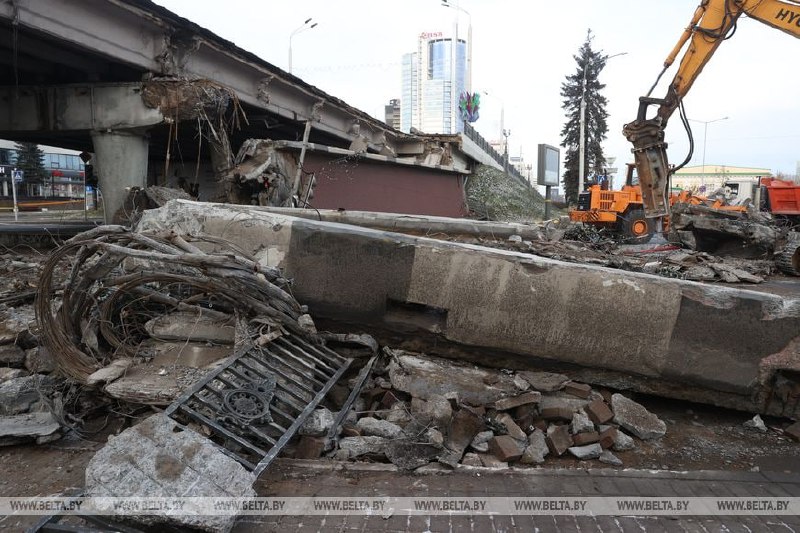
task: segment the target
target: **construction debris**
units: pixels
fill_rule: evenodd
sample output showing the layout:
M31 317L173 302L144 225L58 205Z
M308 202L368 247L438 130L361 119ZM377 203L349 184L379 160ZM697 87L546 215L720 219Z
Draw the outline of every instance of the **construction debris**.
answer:
M156 414L114 437L110 437L108 443L94 455L87 466L85 476L87 496L98 498L111 497L140 497L171 495L190 498L213 497L252 498L256 495L252 487L256 477L237 462L212 444L206 437L179 425L163 414ZM229 532L236 518L235 514L204 516L199 508L197 513L171 513L168 509L154 510L152 514L131 516L122 508L114 508L110 503L107 511L120 518L134 519L149 525L167 525L197 529L212 532Z
M559 374L525 371L515 373L481 368L459 362L384 348L389 364L377 365L362 393L363 409L352 414L358 418L352 426L357 435L340 437L337 449L327 455L341 459L389 461L402 469L413 469L434 461L455 468L460 464L481 464L501 468L508 464L537 465L544 463L547 456L563 456L566 452L583 461L599 458L606 448L624 451L634 448L634 440L622 430L641 438L656 439L664 436L666 429L663 422L639 404L619 394L611 395L611 407L603 400L603 396L585 384L575 382ZM524 377L528 390L521 391L510 386ZM382 399L390 394L397 400L388 409ZM612 462L620 460L606 453L603 460ZM592 418L605 422L614 419L613 425L595 423ZM478 388L488 389L488 394L475 394Z

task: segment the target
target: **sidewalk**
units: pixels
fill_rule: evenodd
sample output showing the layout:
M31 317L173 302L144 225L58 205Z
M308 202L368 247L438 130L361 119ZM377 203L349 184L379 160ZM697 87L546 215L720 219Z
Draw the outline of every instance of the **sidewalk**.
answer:
M617 471L608 469L570 470L533 469L497 471L482 469L461 470L448 473L424 475L397 472L388 465L331 463L319 461L299 461L281 460L259 479L256 488L260 496L341 496L493 497L647 496L658 497L800 497L800 477L795 474L711 471L671 472L632 470ZM764 531L787 532L800 531L800 516L675 517L549 516L390 516L386 518L374 516L242 516L234 532L275 531L335 531L436 532L451 531L602 532L759 532Z

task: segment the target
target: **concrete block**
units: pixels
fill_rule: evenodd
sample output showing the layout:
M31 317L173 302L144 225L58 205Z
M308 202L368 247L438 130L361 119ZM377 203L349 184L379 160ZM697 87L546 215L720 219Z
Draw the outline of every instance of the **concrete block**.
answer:
M573 435L573 444L576 446L582 446L594 443L599 442L600 437L598 432L594 431L585 432L579 433Z
M224 238L254 254L268 250L263 259L272 266L282 266L294 281L293 294L315 311L315 318L376 325L392 335L411 332L415 351L445 350L454 357L480 359L474 354L491 352L513 369L513 362L565 364L587 369L597 385L612 384L637 391L738 409L800 418L800 406L779 399L765 403L777 371L799 372L800 363L786 357L788 367L770 365L774 355L790 348L800 332L800 304L796 298L667 278L583 264L571 264L533 255L292 217L252 207L173 200L160 209L145 211L138 230L172 230L185 233L205 233ZM466 371L450 372L449 378L482 390L485 384ZM589 307L597 319L590 328L580 321L562 319L566 316L578 316ZM408 318L387 302L412 303L420 312ZM429 384L415 385L416 376L408 375L406 386L431 391ZM445 394L451 387L446 380L436 384L438 394ZM433 317L437 319L427 327L419 320ZM492 402L509 395L510 391L487 400ZM517 390L510 376L511 391Z
M571 421L574 413L572 409L564 406L565 407L550 407L541 409L541 415L544 420L556 420Z
M617 436L618 430L613 427L608 427L599 433L599 442L604 449L609 449L614 445L617 440Z
M518 460L522 455L524 451L524 446L517 440L508 435L499 435L501 436L496 436L489 440L489 450L500 462L509 462Z
M524 405L538 403L541 398L541 393L537 391L530 391L512 398L505 398L495 401L494 408L499 411L504 411Z
M608 406L603 400L598 399L593 401L585 407L585 411L593 423L598 424L604 424L613 419L614 414Z
M502 413L494 419L499 423L506 428L509 436L519 441L523 441L527 440L527 434L517 425L509 414L505 413Z
M588 398L591 392L591 386L586 384L569 381L564 386L564 392L571 395L581 398Z

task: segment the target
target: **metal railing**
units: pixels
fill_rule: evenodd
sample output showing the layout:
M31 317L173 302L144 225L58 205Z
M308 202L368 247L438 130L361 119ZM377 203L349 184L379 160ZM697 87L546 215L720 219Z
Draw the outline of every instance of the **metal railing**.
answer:
M520 173L518 169L506 161L505 157L496 151L483 136L474 129L470 124L465 122L464 125L464 135L474 142L483 151L506 169L506 173L513 177L526 186L530 187L530 182Z

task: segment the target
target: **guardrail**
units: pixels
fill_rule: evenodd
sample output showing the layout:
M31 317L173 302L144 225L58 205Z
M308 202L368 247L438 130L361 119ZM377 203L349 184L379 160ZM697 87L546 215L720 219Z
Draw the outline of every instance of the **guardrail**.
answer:
M464 135L466 136L476 144L487 154L500 164L504 166L508 174L519 181L523 184L529 187L531 186L528 180L519 172L517 168L506 162L505 157L497 152L482 135L475 130L470 124L465 122L464 125Z

